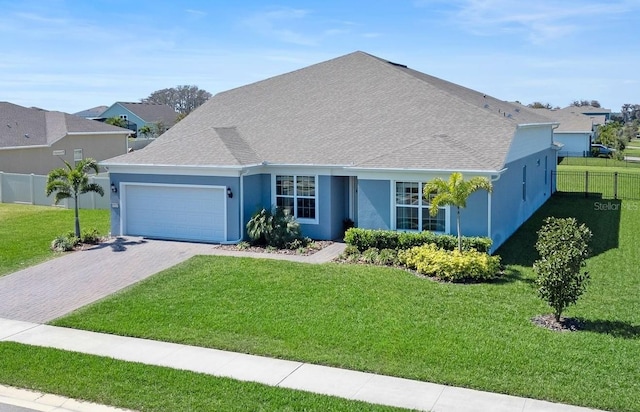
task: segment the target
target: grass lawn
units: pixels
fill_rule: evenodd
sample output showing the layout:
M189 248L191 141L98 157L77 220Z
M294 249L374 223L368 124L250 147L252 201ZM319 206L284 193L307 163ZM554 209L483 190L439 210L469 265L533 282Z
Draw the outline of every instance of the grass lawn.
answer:
M629 169L640 169L640 162L632 162L607 158L589 157L564 157L558 166L562 167L571 166L589 167L589 169L602 167L609 171L614 171L611 169L621 169L617 171ZM640 173L640 170L636 171Z
M640 276L636 273L640 255L640 202L595 200L575 197L554 197L498 251L508 265L506 279L490 284L465 285L436 283L397 269L336 264L312 265L269 260L203 256L194 258L110 298L52 323L57 325L224 349L341 367L618 411L640 411L640 317L639 304ZM537 297L530 266L535 258L533 243L544 216L575 216L594 230L594 256L587 262L592 281L585 296L565 314L583 320L583 331L556 333L532 325L531 317L551 312Z
M637 146L632 146L632 148L627 148L625 149L624 154L625 156L640 157L640 148L636 149L635 147Z
M588 166L565 166L559 165L556 183L557 190L563 192L579 192L584 193L585 189L585 172L589 171L589 186L588 191L593 194L600 194L604 197L611 198L617 197L627 199L640 199L640 168L623 168ZM614 172L618 172L617 181L617 192L615 191L616 183Z
M216 377L196 373L115 360L113 359L0 341L0 381L13 386L32 389L140 411L261 411L393 411L397 409L321 395Z
M0 203L0 242L2 246L0 254L0 276L41 262L56 256L49 248L52 240L57 236L74 231L74 211L55 207L50 207ZM109 210L80 210L80 218L81 230L96 228L100 233L107 234L109 230Z

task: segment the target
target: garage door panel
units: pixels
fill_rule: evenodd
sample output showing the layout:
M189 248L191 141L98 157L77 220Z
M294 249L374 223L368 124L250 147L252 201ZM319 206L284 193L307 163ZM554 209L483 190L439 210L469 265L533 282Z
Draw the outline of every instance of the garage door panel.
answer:
M211 241L216 242L225 240L226 213L225 208L226 197L224 188L216 187L190 186L126 185L126 201L125 234L139 236L184 240Z

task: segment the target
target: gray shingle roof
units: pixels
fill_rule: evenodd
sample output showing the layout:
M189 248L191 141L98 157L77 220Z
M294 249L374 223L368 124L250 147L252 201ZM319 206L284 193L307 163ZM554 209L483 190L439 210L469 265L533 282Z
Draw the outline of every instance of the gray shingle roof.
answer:
M73 114L80 117L93 119L94 118L98 118L104 111L108 109L108 106L97 106L92 108L81 111Z
M59 140L70 133L130 133L129 130L65 113L25 107L6 102L0 102L0 148L7 147L21 147L28 146L49 145Z
M548 118L553 121L558 122L559 126L553 131L556 133L560 133L577 132L588 133L592 132L594 123L592 118L583 114L564 110L551 110L542 108L538 109L524 108L527 110L533 111Z
M376 168L459 170L500 170L504 165L510 144L519 124L550 123L550 119L528 111L520 110L518 106L384 60L363 52L355 52L347 55L242 87L219 93L143 150L108 160L106 164L205 165L233 166L260 163L312 165L331 165Z

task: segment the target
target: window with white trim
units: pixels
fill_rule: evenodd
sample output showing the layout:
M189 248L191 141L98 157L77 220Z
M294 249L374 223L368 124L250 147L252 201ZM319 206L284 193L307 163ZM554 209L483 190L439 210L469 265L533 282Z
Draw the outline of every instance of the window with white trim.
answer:
M280 175L276 175L275 182L276 206L287 211L297 219L302 220L315 220L317 215L316 196L316 176Z
M413 182L396 182L395 195L396 225L397 230L431 231L436 232L446 232L446 208L440 207L436 216L431 216L429 212L430 205L429 200L433 198L433 193L428 200L423 194L423 183Z

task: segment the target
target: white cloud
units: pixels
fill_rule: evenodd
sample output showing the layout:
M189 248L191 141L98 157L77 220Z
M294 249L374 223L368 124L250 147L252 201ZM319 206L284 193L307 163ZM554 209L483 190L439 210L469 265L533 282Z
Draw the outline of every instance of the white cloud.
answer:
M533 44L544 44L578 32L587 32L605 16L618 15L629 12L634 9L638 9L638 3L630 0L613 0L609 2L590 3L589 1L565 0L561 1L551 0L538 0L525 2L509 0L458 0L451 2L449 13L450 20L463 29L476 35L491 36L506 34L519 34ZM433 5L434 1L419 1L414 4L419 7ZM442 5L441 1L434 2Z
M309 15L310 11L301 9L283 8L279 8L255 14L244 21L244 24L259 34L287 43L309 46L315 45L319 42L317 38L291 28L297 22L304 19Z

